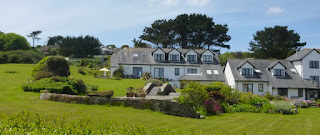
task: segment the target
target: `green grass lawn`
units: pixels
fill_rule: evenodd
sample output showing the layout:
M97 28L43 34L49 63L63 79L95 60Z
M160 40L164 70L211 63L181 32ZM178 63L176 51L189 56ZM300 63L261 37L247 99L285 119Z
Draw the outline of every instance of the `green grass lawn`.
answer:
M90 118L90 124L101 123L106 119L113 120L120 124L132 124L145 126L147 130L164 129L169 129L174 131L179 130L194 131L198 132L200 131L205 134L211 134L217 132L225 134L231 133L240 134L244 133L253 134L320 134L320 126L319 122L320 118L320 109L318 108L299 109L299 114L293 115L270 114L256 113L235 113L223 114L220 116L207 117L206 119L195 119L166 115L159 112L154 112L147 110L140 110L116 106L110 107L106 105L93 105L71 104L49 101L39 100L39 93L25 92L21 89L21 84L27 82L33 65L27 64L0 64L0 113L5 113L9 114L15 112L20 112L24 110L32 112L37 112L40 114L50 118L61 117L66 114L68 123L70 122L84 118ZM108 80L79 75L72 72L72 76L82 79L87 83L98 85L100 90L105 90L114 89L117 96L123 96L127 86L140 87L145 81L124 79L120 80ZM6 70L15 70L19 73L5 73Z

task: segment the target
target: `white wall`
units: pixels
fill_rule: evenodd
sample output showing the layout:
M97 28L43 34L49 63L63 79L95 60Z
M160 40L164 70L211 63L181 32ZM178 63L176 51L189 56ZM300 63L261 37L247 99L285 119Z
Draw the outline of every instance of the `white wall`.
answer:
M227 62L224 73L226 77L226 80L227 84L233 88L235 88L235 82L232 72L229 62Z
M295 61L293 62L292 62L295 68L301 77L302 75L303 77L303 69L302 62L300 61Z
M149 72L150 74L150 66L148 65L122 65L124 69L124 75L133 75L133 67L142 67L142 74L146 72Z
M286 73L285 67L279 63L277 63L270 71L273 76L274 76L274 69L283 69L284 71L284 77L285 75L285 71Z
M253 94L257 95L261 95L259 96L263 95L268 91L270 92L271 90L269 86L270 84L267 82L236 82L237 85L236 88L237 89L242 92L244 92L243 89L243 84L253 84ZM258 89L258 84L263 84L263 92L259 92Z
M308 54L310 55L305 56L303 60L302 61L302 66L303 64L302 69L303 70L302 77L305 79L310 79L310 76L320 76L320 68L318 69L313 69L309 67L309 61L312 60L320 61L320 54L314 50L313 51Z

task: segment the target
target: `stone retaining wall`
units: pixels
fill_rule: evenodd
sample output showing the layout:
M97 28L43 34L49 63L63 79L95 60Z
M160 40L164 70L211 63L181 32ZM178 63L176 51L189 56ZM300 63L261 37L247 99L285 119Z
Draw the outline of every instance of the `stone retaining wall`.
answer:
M122 105L139 109L149 109L153 111L159 111L169 115L173 115L177 116L193 118L199 118L200 116L199 114L195 112L192 108L180 104L175 101L171 100L157 100L153 99L137 98L112 98L98 97L80 96L63 94L45 93L41 93L40 98L40 99L44 100L48 100L62 102L70 103L89 104L96 104L103 105L107 104L116 105Z

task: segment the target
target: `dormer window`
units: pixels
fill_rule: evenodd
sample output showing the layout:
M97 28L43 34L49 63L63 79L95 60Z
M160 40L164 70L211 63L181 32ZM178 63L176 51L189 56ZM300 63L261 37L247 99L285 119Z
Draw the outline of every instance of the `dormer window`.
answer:
M196 61L196 55L187 55L187 61Z
M202 58L203 58L203 62L212 62L212 55L203 55Z
M284 76L284 69L274 69L274 76Z
M179 61L179 54L170 54L170 61Z
M252 68L242 68L242 75L252 75Z
M159 61L164 61L164 54L155 54L154 56L154 60Z

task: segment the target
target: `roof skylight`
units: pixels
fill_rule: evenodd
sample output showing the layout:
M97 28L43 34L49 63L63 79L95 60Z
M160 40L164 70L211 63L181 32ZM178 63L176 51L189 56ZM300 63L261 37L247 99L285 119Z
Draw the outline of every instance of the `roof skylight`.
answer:
M215 75L219 75L218 69L217 71L216 69L214 70L213 71Z

